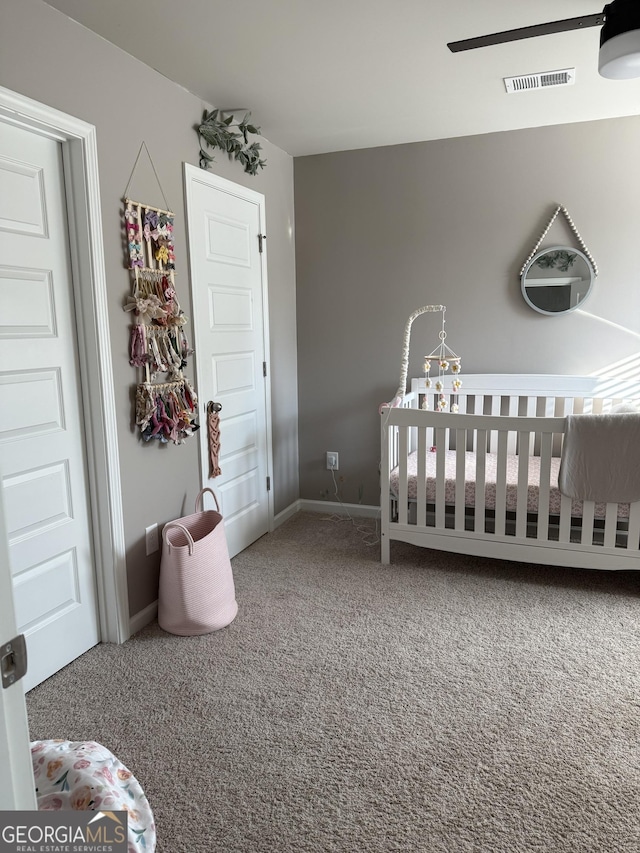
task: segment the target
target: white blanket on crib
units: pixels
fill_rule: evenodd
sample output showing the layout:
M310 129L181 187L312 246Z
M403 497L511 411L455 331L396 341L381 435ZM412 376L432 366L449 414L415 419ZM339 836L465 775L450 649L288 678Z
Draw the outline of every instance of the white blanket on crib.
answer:
M623 413L625 414L567 415L559 477L559 488L562 493L574 499L618 503L630 503L640 500L640 413Z

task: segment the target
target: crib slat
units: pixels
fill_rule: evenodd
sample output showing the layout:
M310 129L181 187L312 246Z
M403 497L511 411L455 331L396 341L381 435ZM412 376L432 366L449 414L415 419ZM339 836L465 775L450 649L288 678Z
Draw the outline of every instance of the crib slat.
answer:
M475 429L468 430L467 439L468 445L466 449L475 453L477 448L477 433ZM483 408L484 398L482 395L474 394L472 398L473 400L473 414L483 414ZM467 411L469 412L469 399Z
M475 494L475 509L474 528L476 532L485 533L485 491L486 467L487 430L482 430L478 429L477 434L476 471Z
M388 533L391 515L390 473L395 464L393 456L395 441L395 428L388 426L389 413L382 413L381 438L381 496L380 500L381 506L381 562L387 565L390 561L390 544Z
M508 411L507 413L509 417L514 417L518 415L519 397L511 395L508 400ZM510 432L508 438L508 454L515 455L517 452L517 434L514 432Z
M527 417L536 417L537 398L530 396L526 398L526 409L525 413ZM535 434L533 433L529 433L529 440L528 455L530 456L534 454Z
M560 514L559 537L559 541L563 543L568 543L570 540L571 514L571 506L572 502L570 498L565 495L561 495Z
M490 414L494 416L499 416L501 412L501 405L502 397L493 395L490 399ZM492 430L489 434L489 452L493 453L497 452L498 436L498 431Z
M427 447L433 446L435 443L433 432L433 427L430 426L425 429L426 441Z
M444 428L438 427L435 430L436 462L436 503L435 528L445 528L445 456L446 448L445 441L446 437Z
M543 541L548 541L549 523L550 479L552 448L552 433L548 432L541 433L540 446L540 478L538 498L537 539Z
M555 397L544 397L544 411L543 413L544 417L555 417Z
M627 543L627 549L634 550L640 548L640 501L630 504Z
M416 516L416 524L420 526L424 526L426 519L426 467L427 439L426 430L422 428L418 429L417 444L417 456L418 460L417 473L417 493Z
M557 417L565 417L573 413L574 403L574 398L570 397L557 397L555 403L555 412ZM554 438L552 453L555 456L560 456L563 439L563 435L555 435Z
M595 501L583 501L582 512L581 544L589 546L593 544L593 536L595 509Z
M408 448L408 428L401 425L398 429L398 438L399 458L398 462L399 472L399 476L398 499L399 507L398 519L400 524L407 524L408 520L408 475L407 470Z
M460 429L456 429L456 475L455 498L455 529L464 531L465 527L465 462L466 430Z
M520 431L513 437L517 437L517 442L520 449L518 456L518 478L517 493L516 516L516 537L521 538L526 538L527 520L528 476L529 457L527 452L529 444L529 432Z
M617 516L618 503L606 503L604 541L604 546L610 548L615 547L616 538Z
M506 475L508 432L505 430L501 430L498 435L497 458L496 483L495 518L495 534L501 536L505 536L506 514Z
M411 453L417 449L417 427L411 427L408 432L408 452Z

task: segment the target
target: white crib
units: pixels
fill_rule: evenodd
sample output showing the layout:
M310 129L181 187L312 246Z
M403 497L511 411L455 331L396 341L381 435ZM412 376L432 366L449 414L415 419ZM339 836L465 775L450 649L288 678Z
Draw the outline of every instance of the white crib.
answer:
M463 376L464 384L457 396L448 398L459 406L459 413L432 411L436 395L426 388L424 379L414 379L400 407L381 408L381 562L390 563L390 542L395 540L435 549L535 563L615 570L640 569L640 502L625 504L573 501L557 491L557 475L567 414L606 413L622 402L640 406L640 389L623 380L592 377L540 375L479 374ZM420 408L426 395L431 407L426 411Z

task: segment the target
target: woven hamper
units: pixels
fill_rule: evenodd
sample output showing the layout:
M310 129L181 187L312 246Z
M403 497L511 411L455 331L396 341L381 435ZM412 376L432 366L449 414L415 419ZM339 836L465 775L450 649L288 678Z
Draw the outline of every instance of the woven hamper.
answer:
M182 636L205 634L225 627L233 621L238 609L232 572L222 517L217 498L211 489L205 488L197 495L194 514L167 523L163 530L163 550L161 560L158 611L158 623L165 631ZM213 495L217 510L202 510L203 494L208 491Z

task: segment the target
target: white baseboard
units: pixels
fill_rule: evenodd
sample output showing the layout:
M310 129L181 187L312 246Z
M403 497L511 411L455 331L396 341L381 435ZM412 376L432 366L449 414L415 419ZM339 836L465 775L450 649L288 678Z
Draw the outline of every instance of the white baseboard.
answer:
M347 503L342 503L330 501L301 499L298 503L300 504L299 509L305 511L339 515L377 518L380 512L380 507L371 505L367 505Z
M277 529L282 524L298 512L300 511L300 500L296 500L282 511L275 516L273 522L273 530Z
M298 499L274 517L273 530L277 529L283 523L300 511L315 512L330 515L334 514L344 516L378 518L380 513L380 507L371 505L353 504L319 500Z
M131 636L156 619L158 611L158 601L156 600L139 612L130 618L129 623L130 636Z

